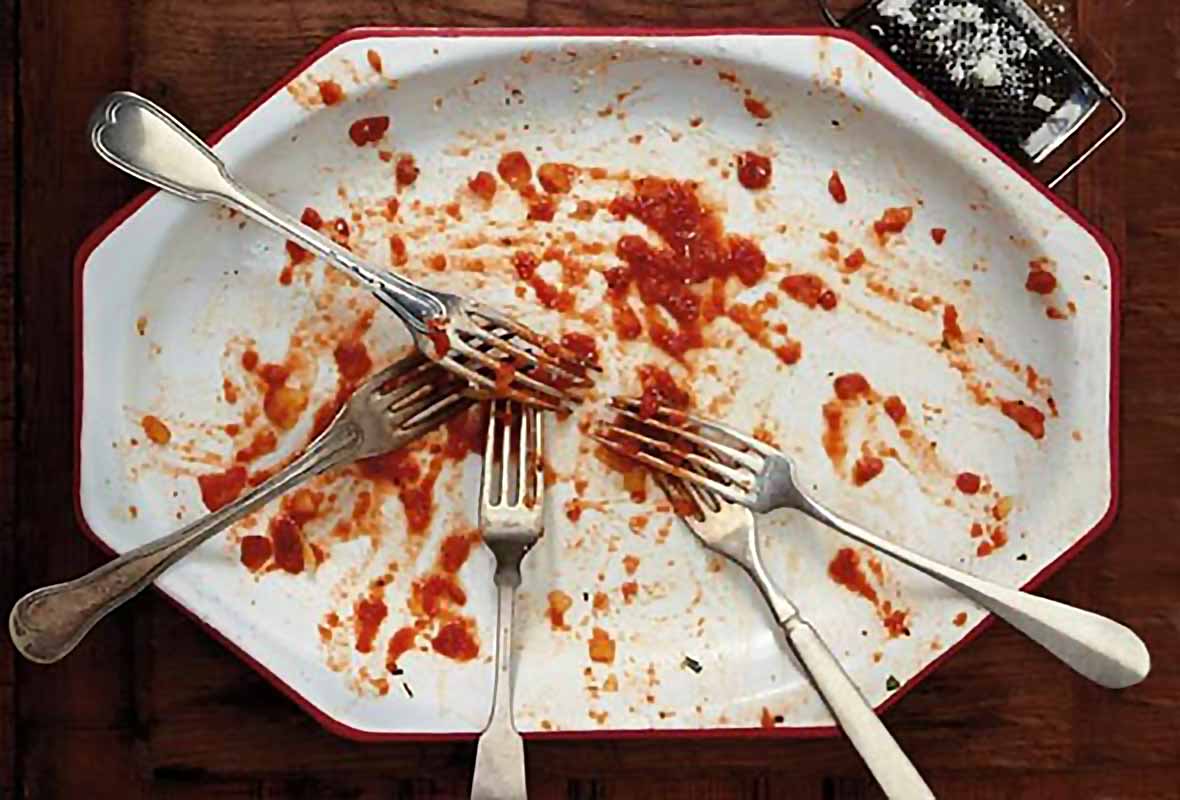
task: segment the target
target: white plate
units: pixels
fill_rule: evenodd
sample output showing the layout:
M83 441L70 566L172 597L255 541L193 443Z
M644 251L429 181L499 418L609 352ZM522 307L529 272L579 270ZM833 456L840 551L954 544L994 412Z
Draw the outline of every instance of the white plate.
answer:
M793 456L819 496L843 513L931 556L1009 585L1028 585L1106 525L1114 509L1116 272L1113 250L1078 215L1006 161L857 38L821 31L627 35L363 30L338 36L220 135L216 150L245 181L293 212L313 205L327 218L358 210L351 245L374 261L389 264L391 232L408 237L411 276L508 305L543 330L583 329L599 313L605 391L635 391L638 363L674 363L646 343L617 343L603 307L602 270L617 265L613 245L623 232L651 234L602 210L590 223L573 220L566 197L553 223L524 223L524 205L502 184L489 212L463 187L479 169L493 171L502 151L522 149L535 167L548 160L698 181L728 229L757 239L776 274L746 295L777 294L782 302L768 314L803 344L803 359L789 368L724 319L710 329L715 346L690 355L700 406L750 428L760 421ZM271 460L306 443L312 413L336 388L332 342L373 301L325 277L322 263L300 267L290 287L276 280L287 259L281 240L220 210L154 194L113 218L79 253L81 365L79 504L86 526L111 550L125 551L204 512L194 476L228 466L247 434L225 434L254 400L239 362L249 339L267 362L284 358L292 332L300 334L312 404ZM707 554L654 500L634 505L576 428L591 411L551 427L549 521L545 536L526 562L517 618L516 720L530 734L763 729L800 736L830 730L831 719L771 628L760 599L742 574ZM159 581L160 588L339 733L360 737L473 734L487 717L492 679L490 558L477 549L458 574L480 642L479 657L461 663L431 652L429 634L387 674L385 644L412 617L406 603L412 582L430 570L444 535L476 521L478 457L442 468L432 529L423 537L406 536L402 505L391 498L367 534L341 542L321 519L304 530L328 555L315 570L253 574L238 561L241 536L266 532L267 514L208 543ZM923 577L886 561L870 580L878 604L834 583L827 569L844 542L831 532L778 513L763 521L767 561L873 704L883 706L985 622L979 609ZM567 229L606 251L581 258L591 269L571 322L516 294L510 254ZM876 405L848 404L850 462L838 470L824 450L822 406L833 398L833 376L861 372L880 393L904 397L918 441L937 441L937 457L919 456ZM383 598L389 612L368 655L354 649L353 607L391 562L398 564ZM822 275L840 296L836 310L807 309L775 288L787 266ZM378 150L413 153L421 172L392 224L378 213L394 190L394 166ZM733 179L732 156L749 148L774 157L771 188L752 194ZM1059 410L1036 441L999 411L997 398L1028 401L1047 413L1050 394ZM1005 546L981 557L971 523L988 523L998 495L1012 498ZM858 488L847 475L861 442L898 451L878 477ZM405 340L393 318L381 312L363 340L376 360L392 358ZM351 122L375 114L393 120L383 142L358 149L347 136ZM872 221L899 205L916 209L912 223L884 246L874 241ZM825 255L824 231L838 231L840 257L861 246L871 265L845 277ZM1025 291L1030 260L1047 258L1059 287L1048 297ZM338 474L318 485L343 510L368 482ZM630 184L582 175L573 196L608 200ZM547 616L547 594L557 589L572 597L567 630L554 630ZM943 349L943 302L957 306L966 344ZM591 662L587 646L597 626L617 644L613 663ZM165 421L173 437L165 447L147 442L140 419L149 412ZM890 637L882 621L885 600L907 612L908 636ZM995 491L968 497L953 485L960 470L978 472ZM576 479L590 503L576 523L565 513ZM316 83L332 79L345 90L345 101L324 107ZM827 190L833 168L842 175L849 201L837 205ZM745 109L746 95L765 103L772 116L762 121ZM332 611L342 619L326 644L317 628ZM450 269L435 273L425 262L437 252L451 256ZM914 294L942 299L925 312L908 302ZM226 378L243 394L233 406L224 399ZM462 222L441 211L453 199L462 205ZM1042 377L1035 391L1026 385L1026 364ZM637 581L638 595L626 603L621 586ZM936 227L949 231L940 247L929 232ZM478 255L486 271L463 269Z

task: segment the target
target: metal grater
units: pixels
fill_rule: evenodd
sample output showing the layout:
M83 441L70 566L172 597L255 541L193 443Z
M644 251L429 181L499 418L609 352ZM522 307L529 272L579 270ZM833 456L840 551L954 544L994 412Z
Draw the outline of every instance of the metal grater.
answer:
M1039 164L1068 141L1103 103L1110 103L1117 118L1087 147L1049 181L1050 188L1058 184L1103 145L1126 121L1126 111L1102 82L1024 0L871 0L838 20L825 0L818 0L823 14L831 24L855 31L868 38L1006 153L1028 166Z

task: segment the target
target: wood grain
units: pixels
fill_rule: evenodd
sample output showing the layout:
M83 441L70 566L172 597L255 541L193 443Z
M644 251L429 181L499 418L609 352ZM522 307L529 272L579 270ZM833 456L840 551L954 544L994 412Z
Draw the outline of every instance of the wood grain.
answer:
M354 25L649 25L694 26L815 24L819 19L810 0L448 0L441 2L279 0L90 0L83 11L67 0L0 0L10 25L0 30L0 401L0 594L6 608L20 591L78 574L104 559L78 532L71 506L73 380L71 258L87 232L140 189L88 153L81 132L92 103L109 90L128 87L160 100L203 133L215 129L330 35ZM1069 22L1083 53L1127 98L1130 127L1062 190L1123 252L1121 510L1116 526L1043 587L1044 594L1121 618L1144 636L1154 655L1155 671L1143 685L1121 692L1104 692L1070 673L1012 631L996 625L887 713L887 723L942 798L1180 798L1180 591L1180 549L1171 546L1173 520L1180 518L1180 416L1174 398L1180 319L1172 305L1180 294L1180 200L1174 190L1180 153L1180 9L1168 0L1075 0ZM0 796L54 797L296 798L465 797L474 753L473 742L362 745L335 738L156 595L150 594L103 623L66 662L48 668L13 662L11 649L0 650ZM528 745L530 786L536 798L840 799L880 797L848 743L832 741L709 741L533 742Z

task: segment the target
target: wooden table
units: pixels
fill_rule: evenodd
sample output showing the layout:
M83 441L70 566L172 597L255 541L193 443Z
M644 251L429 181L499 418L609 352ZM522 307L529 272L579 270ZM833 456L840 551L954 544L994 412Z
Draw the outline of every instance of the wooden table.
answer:
M86 0L0 0L0 447L0 610L30 588L91 570L105 559L79 532L72 508L73 428L72 257L84 235L142 188L95 158L82 133L96 99L112 89L129 88L158 99L203 133L216 128L329 35L354 25L633 25L694 26L814 24L819 19L810 0L446 0L419 3L384 0ZM1004 626L996 626L959 654L887 714L887 723L942 798L1180 798L1180 548L1172 546L1180 507L1180 414L1174 401L1180 316L1169 304L1180 297L1180 92L1180 6L1170 0L1073 0L1061 15L1085 54L1128 101L1131 125L1062 191L1112 238L1124 256L1122 375L1122 503L1117 525L1044 586L1045 594L1122 619L1144 636L1154 656L1155 671L1142 686L1116 693L1090 686ZM52 667L31 666L0 645L0 797L466 797L474 743L363 745L336 739L152 592L101 625L67 661ZM530 784L536 798L859 798L879 793L845 740L713 741L540 742L528 746Z

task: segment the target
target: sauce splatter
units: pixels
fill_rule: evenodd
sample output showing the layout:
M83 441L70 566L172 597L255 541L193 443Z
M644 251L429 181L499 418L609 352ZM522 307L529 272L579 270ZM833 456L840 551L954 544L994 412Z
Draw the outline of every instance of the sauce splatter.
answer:
M869 455L862 455L855 463L853 469L853 480L855 485L861 486L878 476L884 470L884 462L880 458Z
M395 166L395 175L398 187L403 188L407 187L413 184L419 176L420 172L413 155L407 154L399 157Z
M502 156L497 166L497 171L500 177L512 188L519 191L530 183L532 176L532 169L526 157L519 151L509 151Z
M772 166L769 158L751 151L747 151L737 156L737 174L739 183L744 187L751 190L758 190L766 188L770 182L772 174Z
M345 93L342 87L336 82L332 80L318 82L318 88L321 99L325 105L330 106L340 103L345 97Z
M571 164L550 162L541 165L537 171L538 182L545 191L552 194L565 194L570 191L579 171L577 167Z
M350 125L348 132L349 137L356 146L360 147L380 141L385 135L389 127L390 121L388 116L374 116L357 120Z
M1057 288L1057 281L1054 275L1044 268L1044 263L1038 260L1030 262L1030 271L1026 279L1025 288L1030 292L1042 295L1052 294Z
M1021 401L1002 400L1000 405L1002 413L1017 423L1019 427L1035 439L1040 440L1045 436L1044 414L1038 409Z
M198 476L197 480L203 502L209 511L216 511L237 499L247 482L247 472L242 466L234 466L225 471Z
M820 276L810 273L788 275L780 281L779 286L790 298L810 308L818 307L829 311L835 308L838 302L836 294L828 287Z
M861 570L859 554L853 548L841 548L829 564L828 569L829 577L838 584L876 604L878 599L877 591L869 584L866 574Z
M248 535L243 537L240 543L240 560L243 565L252 572L258 572L270 560L272 553L271 540L264 536Z
M976 474L969 472L960 472L956 478L955 484L958 490L964 494L971 495L978 493L981 485L981 478Z
M382 623L388 614L387 606L379 596L372 596L361 600L355 606L355 627L356 637L355 648L358 652L367 653L372 651L374 640Z
M905 207L892 207L885 210L880 218L873 223L873 229L880 243L884 244L892 235L902 233L913 218L913 207Z
M572 606L572 598L564 592L559 590L554 590L547 593L548 607L546 613L551 626L555 630L567 630L568 627L565 622L564 615Z
M468 188L477 196L486 202L491 202L494 198L497 188L496 178L490 173L486 171L480 171L473 177L468 180Z
M768 119L772 116L771 112L763 102L757 99L750 97L744 99L743 105L750 115L757 119L762 120Z
M835 202L839 204L843 204L847 202L847 193L841 177L838 171L833 170L828 182L828 189L829 193Z
M141 426L149 440L158 445L167 445L171 439L171 432L167 425L157 417L153 415L144 415L141 420Z
M947 235L947 230L944 228L940 228L936 227L931 229L931 236L936 245L942 245Z
M599 663L613 663L616 655L616 643L604 629L594 626L591 638L588 642L588 651L590 660Z

